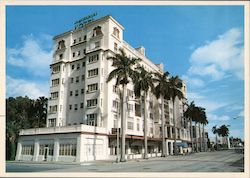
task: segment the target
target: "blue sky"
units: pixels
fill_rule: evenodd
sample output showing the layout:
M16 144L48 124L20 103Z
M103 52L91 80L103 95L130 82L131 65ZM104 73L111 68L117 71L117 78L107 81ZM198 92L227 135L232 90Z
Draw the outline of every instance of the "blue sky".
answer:
M53 45L52 40L54 36L74 28L74 22L83 17L94 12L99 13L97 18L110 14L125 27L124 35L124 39L135 48L142 45L146 48L146 55L155 63L163 63L166 71L173 75L178 75L187 82L188 91L187 95L190 102L194 100L197 106L201 106L206 108L209 122L207 129L212 138L211 128L215 125L230 124L230 134L234 136L244 138L244 119L243 115L244 105L244 78L243 73L244 69L243 60L244 36L243 32L244 28L244 11L243 6L7 6L6 17L6 25L7 37L6 44L7 58L6 65L7 69L6 76L7 97L12 96L27 95L32 98L35 98L42 95L48 96L49 90L49 80L50 74L49 67L52 57L52 49Z

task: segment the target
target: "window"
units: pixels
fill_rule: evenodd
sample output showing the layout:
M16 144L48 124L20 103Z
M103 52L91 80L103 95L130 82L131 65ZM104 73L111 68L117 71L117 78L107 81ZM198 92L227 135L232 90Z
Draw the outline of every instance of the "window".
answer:
M82 51L78 51L78 56L80 56L81 52Z
M73 91L70 91L70 96L74 95L73 94Z
M94 28L93 31L93 35L92 36L94 37L100 35L102 35L103 34L101 30L101 26L98 26Z
M137 121L137 131L140 131L140 122L138 118Z
M84 35L84 41L88 40L87 39L87 35Z
M54 66L52 69L52 74L60 72L60 65L56 65L58 66Z
M153 119L153 113L150 113L149 116L152 121Z
M113 100L113 105L112 103L113 108L117 109L115 110L118 111L119 109L119 102L115 100Z
M93 113L95 114L87 114L87 125L97 126L97 113Z
M97 105L97 99L90 99L92 100L87 100L87 107L92 107Z
M88 85L88 89L87 92L97 91L98 89L98 84L96 83L94 84L92 84Z
M75 66L73 64L71 67L73 71Z
M83 107L84 109L84 106L82 102L80 105L81 110Z
M82 62L82 67L85 67L85 62Z
M74 39L73 42L73 44L76 44L76 39Z
M114 43L114 51L117 51L118 47L117 43Z
M79 36L79 42L83 41L82 40L81 36L80 38Z
M57 99L58 97L58 92L52 92L51 95L51 99Z
M100 41L96 42L95 43L95 48L101 47L100 46Z
M75 96L78 96L78 90L75 90Z
M76 156L76 144L60 144L59 149L59 155L62 156Z
M81 94L84 94L84 89L81 89Z
M33 155L34 151L34 146L32 145L23 145L22 148L22 152L21 150L22 155Z
M72 84L74 82L74 78L72 76L71 81Z
M72 105L69 105L69 110L73 109L72 108Z
M96 55L89 56L89 63L97 62L99 59L99 55L98 54L94 54Z
M63 54L60 54L59 57L60 60L63 59Z
M52 127L56 126L56 118L50 118L52 119L48 119L48 127Z
M57 79L53 79L52 82L52 86L56 86L59 85L59 78Z
M91 77L99 75L98 74L98 68L90 70L88 72L88 77Z
M118 115L116 114L114 114L114 128L118 128Z
M127 124L127 129L132 130L133 130L133 122L128 121Z
M79 76L77 76L76 79L76 83L80 82L79 81Z
M58 46L57 49L61 49L65 48L65 42L66 41L62 40L58 42Z
M153 102L149 102L149 108L152 109L153 109Z
M85 79L85 75L82 75L82 81L86 80Z
M119 37L119 33L120 33L118 28L116 27L114 27L113 31L113 35L117 37L118 39Z
M76 103L74 106L74 110L78 110L78 105Z
M113 92L117 94L119 93L119 89L118 86L114 85L113 86Z
M75 57L75 52L73 52L72 56Z
M83 49L83 54L86 54L86 49Z
M133 98L133 91L129 89L127 89L127 96Z
M133 112L133 105L132 104L128 104L128 112Z
M54 106L49 106L49 113L56 113L57 111L57 105L52 105Z
M141 117L141 106L139 104L135 104L135 115L139 117Z
M77 70L81 69L80 68L80 64L78 62L77 66Z

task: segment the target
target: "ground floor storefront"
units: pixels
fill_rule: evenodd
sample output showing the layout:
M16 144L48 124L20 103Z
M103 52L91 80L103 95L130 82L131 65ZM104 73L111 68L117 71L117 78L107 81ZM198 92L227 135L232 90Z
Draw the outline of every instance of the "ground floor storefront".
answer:
M117 135L110 135L106 134L104 130L102 130L91 132L84 132L78 131L83 128L75 128L78 132L71 132L71 130L64 132L55 130L54 133L44 132L39 132L28 133L20 135L18 143L16 156L16 160L21 161L50 161L57 162L55 161L68 162L84 162L96 160L116 160L117 154L120 155L121 141L121 137L117 143ZM126 135L126 142L125 149L126 159L136 159L143 158L145 152L144 141L144 137L131 135ZM147 144L148 146L148 157L160 157L162 154L162 142L160 138L148 138ZM177 148L179 154L185 154L192 151L190 147L189 147L187 143L181 140L177 140ZM166 149L167 155L174 155L174 140L170 139L166 139Z

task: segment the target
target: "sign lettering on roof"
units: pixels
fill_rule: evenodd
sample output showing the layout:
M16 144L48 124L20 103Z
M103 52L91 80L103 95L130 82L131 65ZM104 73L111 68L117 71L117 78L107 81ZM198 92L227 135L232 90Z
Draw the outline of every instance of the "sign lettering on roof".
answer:
M97 16L97 13L92 13L94 14L89 14L91 15L86 16L79 20L74 23L75 27L75 29L79 29L82 28L89 23L93 21L94 21L94 17Z

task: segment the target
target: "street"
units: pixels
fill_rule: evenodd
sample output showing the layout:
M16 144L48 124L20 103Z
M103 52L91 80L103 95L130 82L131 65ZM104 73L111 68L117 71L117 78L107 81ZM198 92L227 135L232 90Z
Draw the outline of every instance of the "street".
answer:
M10 162L6 163L6 172L244 172L244 163L243 159L244 155L240 153L237 153L233 150L228 150L224 151L204 152L196 153L184 156L169 156L165 158L151 158L147 160L140 159L138 160L132 160L122 163L116 163L113 161L98 161L79 164L75 163L47 163L43 162L39 163L23 162Z

